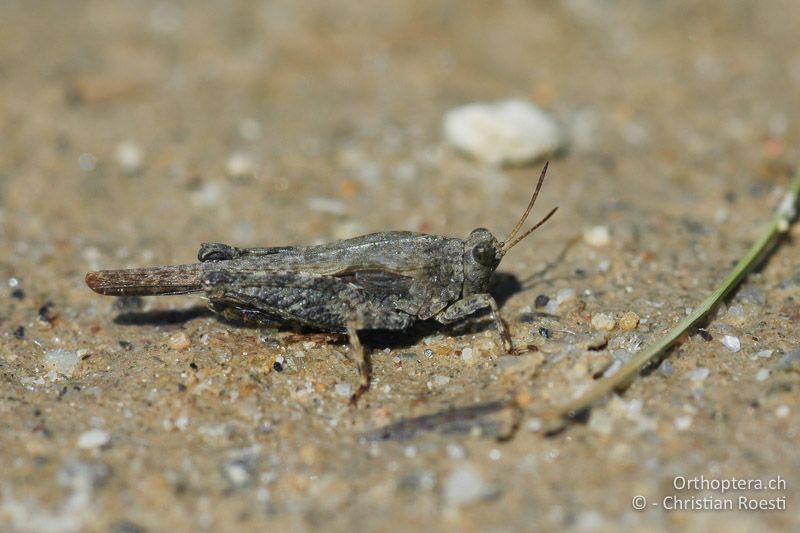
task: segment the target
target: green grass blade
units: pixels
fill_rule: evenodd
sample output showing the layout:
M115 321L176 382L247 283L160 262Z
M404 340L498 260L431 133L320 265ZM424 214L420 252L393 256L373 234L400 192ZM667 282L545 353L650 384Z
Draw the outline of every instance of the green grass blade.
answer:
M787 231L791 222L796 216L797 201L800 194L800 172L798 172L773 217L761 236L712 293L684 319L662 337L639 352L615 374L599 382L582 396L555 409L544 415L545 420L558 423L564 422L585 411L608 394L625 386L644 368L669 348L687 331L707 316L713 307L736 287L774 244L778 235Z

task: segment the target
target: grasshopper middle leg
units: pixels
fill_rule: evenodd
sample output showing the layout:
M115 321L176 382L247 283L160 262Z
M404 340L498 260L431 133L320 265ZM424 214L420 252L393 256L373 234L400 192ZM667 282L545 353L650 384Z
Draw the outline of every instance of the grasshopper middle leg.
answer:
M490 308L493 319L495 323L503 345L504 350L508 353L513 353L513 345L509 331L499 312L499 309L495 300L490 294L473 294L455 302L434 317L439 322L443 324L450 324L463 319L472 314L482 309Z

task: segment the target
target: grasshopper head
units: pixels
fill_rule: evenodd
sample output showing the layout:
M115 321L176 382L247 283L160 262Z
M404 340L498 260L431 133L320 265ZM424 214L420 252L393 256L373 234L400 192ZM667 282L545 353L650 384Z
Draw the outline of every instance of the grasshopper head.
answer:
M491 276L506 253L518 243L529 235L548 220L555 212L557 208L552 209L545 217L521 235L517 236L518 233L531 211L541 188L548 166L546 162L526 210L512 231L504 241L500 242L486 229L480 228L473 230L465 242L463 261L464 265L464 282L462 290L462 296L467 296L473 294L487 293Z
M463 297L473 294L487 293L491 276L499 264L504 254L501 243L494 237L490 231L484 228L477 228L471 232L465 243L463 260L464 272L464 282L462 292Z

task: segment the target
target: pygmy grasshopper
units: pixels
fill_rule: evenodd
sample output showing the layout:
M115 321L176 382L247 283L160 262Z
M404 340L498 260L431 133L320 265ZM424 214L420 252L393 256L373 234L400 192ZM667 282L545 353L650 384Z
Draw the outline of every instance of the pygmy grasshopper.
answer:
M368 388L369 376L365 353L358 336L359 330L405 330L420 320L434 319L443 325L456 322L481 309L489 308L507 353L513 350L510 334L489 291L490 278L506 253L551 217L558 208L552 210L532 228L516 236L533 208L548 168L545 164L526 210L506 239L500 242L485 228L476 228L465 240L436 235L402 231L381 232L315 246L244 248L215 243L202 243L198 256L199 263L170 266L89 272L86 276L86 285L100 294L113 296L199 294L208 299L210 309L227 317L259 322L275 322L329 332L346 333L362 380L357 397Z

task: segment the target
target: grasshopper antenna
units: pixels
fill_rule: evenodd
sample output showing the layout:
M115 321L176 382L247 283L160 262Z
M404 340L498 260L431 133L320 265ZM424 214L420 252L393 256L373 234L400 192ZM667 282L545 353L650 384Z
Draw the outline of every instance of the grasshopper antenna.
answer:
M507 237L501 243L503 254L507 252L514 246L546 222L556 211L557 207L550 211L546 216L530 229L515 239L514 238L530 214L538 196L541 188L550 162L546 161L542 170L534 192L526 209L519 221Z
M502 250L504 254L508 252L511 248L528 236L545 223L548 219L552 217L558 209L558 207L555 207L544 217L535 225L524 233L518 237L513 241L504 246Z

